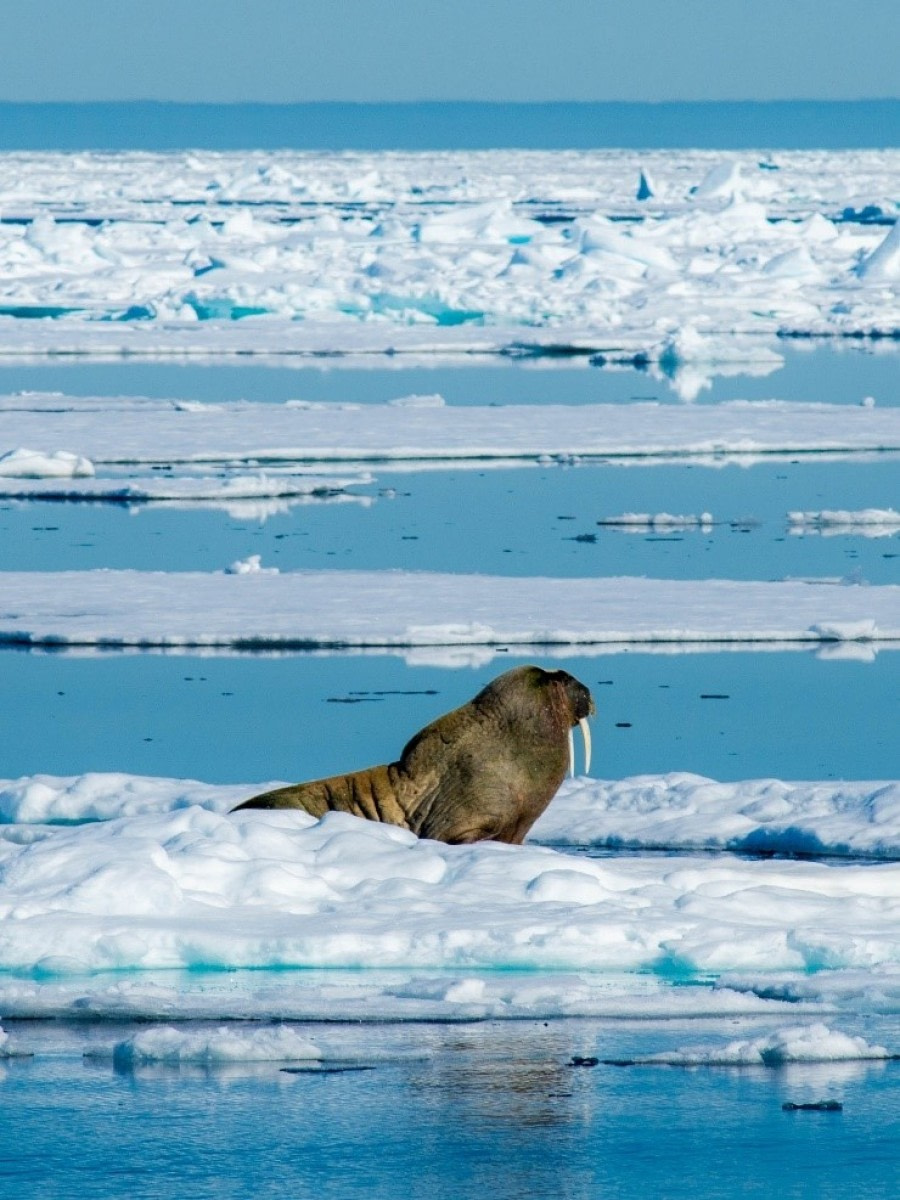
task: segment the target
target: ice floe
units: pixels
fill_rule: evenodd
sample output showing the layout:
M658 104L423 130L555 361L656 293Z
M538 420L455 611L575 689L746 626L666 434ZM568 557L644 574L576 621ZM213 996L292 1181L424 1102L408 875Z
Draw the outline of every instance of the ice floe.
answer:
M32 1052L21 1046L15 1041L10 1041L10 1035L0 1026L0 1062L5 1059L20 1057L30 1057Z
M504 969L568 971L639 971L674 974L895 967L900 963L897 929L900 864L793 862L714 856L585 858L534 845L512 847L489 843L458 847L419 840L405 830L331 812L318 822L300 812L248 811L227 815L195 807L51 830L31 844L0 843L0 971L25 973L44 981L96 971L257 968ZM457 993L469 1005L479 998L476 984Z
M536 646L675 643L888 643L900 640L900 587L843 585L833 580L788 580L779 582L689 581L640 578L566 579L562 607L558 579L395 571L187 572L175 573L104 569L91 571L0 573L0 643L26 645L181 646L262 647L416 647L518 645Z
M57 478L80 478L94 476L94 465L86 458L66 451L42 452L19 447L0 454L0 480L9 478L32 479Z
M472 349L481 345L481 329L505 329L501 344L511 347L516 331L551 330L558 344L569 345L587 333L596 350L659 357L689 310L701 334L893 335L900 326L895 233L884 231L896 216L897 150L779 153L777 173L762 168L756 155L690 152L477 152L406 154L219 153L10 154L0 164L0 344L21 338L19 326L53 325L59 348L163 346L184 335L195 348L212 345L211 326L251 324L257 344L296 352L310 327L327 325L330 350L353 346L353 328L366 325L373 349L390 350L403 328L458 331L457 344ZM25 337L46 342L46 331L31 330Z
M674 987L658 976L611 971L598 973L473 970L343 970L331 968L325 971L279 972L139 972L129 975L99 973L90 977L44 976L37 979L0 975L0 1008L11 1017L92 1021L100 1018L128 1020L286 1020L375 1022L396 1021L460 1021L591 1016L612 1019L721 1018L732 1019L821 1010L820 1004L760 998L747 988L733 991L723 986L686 988ZM315 1043L326 1056L329 1042L316 1033ZM371 1046L353 1058L372 1059Z
M5 1015L78 1019L475 1019L531 1016L684 1017L869 1010L900 1012L900 942L896 936L900 832L899 783L788 783L771 780L724 784L687 775L565 783L532 836L570 844L668 846L668 854L587 858L540 845L452 847L418 840L403 830L333 813L318 822L301 812L227 811L266 784L211 785L193 781L97 774L65 778L38 775L0 784L0 970L0 1009ZM121 1050L130 1060L208 1061L227 1057L290 1057L288 1045L205 1042L209 1035L168 1035L160 1042ZM859 1056L859 1045L799 1033L727 1055L728 1061L759 1062L762 1047L785 1061ZM833 856L822 863L690 853L701 845ZM882 864L862 862L867 855L894 858ZM720 1061L706 1049L691 1061ZM670 987L689 978L704 986Z
M863 1037L846 1034L820 1023L808 1025L793 1025L757 1038L737 1040L718 1047L700 1046L648 1055L625 1061L621 1065L721 1066L744 1067L756 1066L779 1067L795 1063L819 1063L885 1060L897 1057L882 1046L869 1044Z
M787 782L771 779L725 783L686 773L658 776L640 776L607 782L583 778L567 782L552 804L532 829L531 838L544 844L616 849L723 849L753 853L890 858L900 858L900 782Z
M271 500L336 500L371 503L371 497L349 495L344 489L374 482L371 473L360 471L340 477L308 474L304 475L264 473L197 477L186 476L120 477L68 479L63 483L51 478L8 479L0 473L0 498L101 502L132 505L150 503L186 506L213 504L226 508L242 501Z
M895 452L900 450L900 408L777 401L733 401L714 406L677 407L644 402L626 405L459 406L383 405L352 406L231 404L226 406L117 398L110 407L97 400L42 407L39 397L28 397L33 409L12 406L10 397L0 404L0 448L27 443L38 448L66 443L99 467L127 464L225 464L259 468L261 464L432 461L576 461L603 457L637 461L695 456L711 461L773 454Z
M649 529L669 530L700 529L704 531L710 531L714 524L712 514L705 512L700 514L640 513L629 512L618 515L600 518L596 524L606 527L618 528L631 532L645 532Z
M799 511L788 512L789 532L795 535L814 533L830 536L856 534L871 538L890 537L900 531L900 512L891 508L886 509Z
M606 780L582 777L564 782L552 804L534 826L529 840L543 845L586 849L699 851L720 850L749 853L883 859L900 859L900 781L834 781L800 782L769 779L721 782L687 772ZM113 773L90 773L71 777L36 775L0 782L0 839L23 843L43 837L51 826L180 811L193 806L224 814L248 796L280 785L275 781L223 785Z
M316 1044L289 1027L283 1026L252 1030L221 1027L211 1031L183 1031L164 1024L140 1032L108 1049L91 1048L89 1057L111 1057L119 1068L130 1068L153 1063L172 1065L191 1064L210 1066L241 1062L289 1061L317 1062L322 1059L322 1051Z

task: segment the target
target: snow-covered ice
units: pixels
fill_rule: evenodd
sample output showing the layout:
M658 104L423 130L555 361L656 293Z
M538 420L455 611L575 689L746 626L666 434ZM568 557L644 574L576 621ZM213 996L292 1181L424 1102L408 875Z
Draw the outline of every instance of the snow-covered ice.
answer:
M892 537L900 530L900 512L891 508L886 509L799 511L788 512L789 532L795 535L818 533L824 536L835 536L855 534L870 538Z
M803 854L900 859L900 782L788 782L772 779L725 783L686 773L659 776L636 776L610 782L583 778L567 782L555 800L532 829L531 838L544 844L619 849L729 850L734 852Z
M630 578L552 579L394 571L241 571L237 573L159 572L102 569L89 571L0 573L0 643L27 645L179 646L248 648L532 645L536 646L675 643L890 643L900 640L900 587L892 585L859 586L829 579L772 582Z
M760 1037L732 1041L723 1046L700 1046L648 1055L631 1060L632 1065L715 1066L746 1067L750 1066L779 1067L795 1063L821 1063L887 1060L896 1057L883 1046L870 1044L862 1037L847 1034L819 1023L809 1025L789 1026Z
M241 322L255 325L256 350L313 348L306 335L327 324L331 345L352 348L353 327L367 326L371 349L393 349L407 327L454 331L457 346L478 347L480 328L503 330L499 344L511 347L521 332L548 330L560 344L587 342L600 351L661 357L689 313L701 339L729 334L893 334L900 326L897 280L896 150L834 153L784 152L764 169L755 155L699 152L512 152L396 154L226 153L9 154L0 159L0 207L8 219L0 229L0 342L76 348L89 344L138 350L176 335L196 348L210 343L203 327Z
M139 1032L106 1050L91 1047L90 1057L111 1057L119 1068L130 1068L153 1063L164 1063L170 1065L193 1064L208 1066L242 1062L288 1061L317 1062L322 1060L322 1051L316 1044L287 1026L251 1030L222 1027L212 1031L182 1031L167 1025L160 1025Z
M765 401L735 401L713 406L683 408L644 402L627 405L529 406L264 405L238 402L224 406L117 398L109 405L95 399L84 403L55 397L52 410L42 405L39 396L29 396L27 409L0 400L0 450L27 442L37 448L63 445L91 460L96 467L127 464L259 464L485 460L573 462L588 458L657 459L749 457L769 454L895 452L900 450L900 408Z
M319 821L301 812L228 811L234 804L278 781L224 786L190 781L98 774L65 778L38 775L0 784L0 1011L9 1016L142 1019L472 1019L532 1016L680 1017L764 1015L768 1012L899 1011L900 786L896 782L808 783L751 780L730 784L685 775L566 782L523 848L486 843L461 848L419 840L404 830L334 813ZM554 849L540 842L622 847L667 847L667 853L591 858ZM725 846L768 853L824 855L823 861L796 861L695 852ZM694 977L708 986L672 989L668 981ZM807 1057L831 1057L818 1039Z
M270 500L288 502L334 500L364 504L371 503L371 497L346 493L345 488L361 486L373 482L371 474L362 471L357 474L338 477L323 475L233 474L211 477L116 477L64 480L46 476L11 480L0 475L0 498L98 502L103 501L117 504L136 505L150 502L175 507L216 506L229 510L237 505Z
M0 454L0 480L10 478L27 479L91 477L94 473L93 464L87 459L67 451L41 452L18 447Z
M582 777L564 782L553 803L533 827L528 841L556 847L655 850L726 850L752 853L821 855L834 857L900 859L900 781L791 782L774 779L749 780L727 783L683 772L605 780ZM25 831L33 826L35 839L53 825L102 821L200 807L223 815L249 795L279 786L279 780L225 785L115 773L91 773L68 777L34 775L0 782L0 829L5 840L33 840Z
M194 806L67 827L42 827L30 843L0 842L0 970L47 980L99 971L258 968L375 968L411 971L508 969L583 972L711 973L835 968L898 969L900 955L897 931L900 863L793 862L714 856L583 858L533 844L518 848L489 843L457 847L419 840L405 830L332 812L319 821L299 812L242 811L231 815ZM443 997L471 1005L491 998L474 984Z

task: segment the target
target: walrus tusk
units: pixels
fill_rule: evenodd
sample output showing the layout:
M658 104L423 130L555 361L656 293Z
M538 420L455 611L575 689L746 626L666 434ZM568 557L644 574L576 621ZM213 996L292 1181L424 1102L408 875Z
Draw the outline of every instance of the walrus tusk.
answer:
M584 751L585 757L584 774L587 775L590 769L591 755L591 736L589 727L586 717L580 717L578 722L584 741ZM569 777L575 778L575 758L573 728L569 728L568 736Z
M591 759L591 735L587 718L581 717L578 723L581 729L584 741L585 764L584 771L585 775L589 774ZM574 773L574 762L573 764L573 775Z

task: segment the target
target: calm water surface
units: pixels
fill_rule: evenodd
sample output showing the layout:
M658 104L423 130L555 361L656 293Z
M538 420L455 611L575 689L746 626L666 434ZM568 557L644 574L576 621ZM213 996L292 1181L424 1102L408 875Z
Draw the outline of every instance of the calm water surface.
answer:
M415 393L440 395L452 405L625 403L641 401L680 402L678 376L631 368L591 367L585 359L516 361L462 356L452 361L438 360L430 365L407 365L403 357L390 360L373 356L364 360L352 357L326 362L287 357L249 362L240 359L227 362L117 359L112 361L40 359L22 362L12 358L0 359L0 395L24 390L58 391L71 395L137 395L217 403L238 400L277 404L292 399L321 402L380 403ZM700 404L732 399L783 399L813 402L858 404L869 395L880 405L900 405L900 349L894 344L811 343L786 341L776 346L785 363L779 367L761 362L706 368L706 384L695 397Z
M481 665L442 666L435 650L410 656L375 654L309 654L214 656L115 653L84 656L6 650L0 653L0 727L4 731L0 776L116 771L233 783L321 777L395 759L410 736L433 718L465 702L499 672L524 660L503 652ZM900 653L884 649L869 661L842 658L846 650L736 651L649 654L632 649L590 658L574 653L552 659L535 647L525 660L568 669L592 688L599 712L592 720L594 747L593 775L600 778L683 770L720 779L869 779L896 778L899 766L894 720L900 699ZM462 649L458 661L465 664L471 652Z
M108 1063L81 1062L81 1047L134 1034L134 1029L79 1030L54 1052L42 1053L39 1036L35 1059L9 1063L0 1079L0 1196L13 1198L227 1197L423 1197L494 1196L498 1200L558 1196L570 1200L598 1197L732 1198L736 1196L892 1199L900 1163L900 1068L895 1064L768 1069L571 1068L573 1054L620 1055L630 1046L662 1048L749 1034L746 1022L628 1023L528 1021L510 1025L446 1026L366 1031L369 1045L385 1040L427 1053L424 1061L384 1063L369 1071L286 1074L275 1063L220 1070L148 1068L119 1073ZM781 1104L834 1098L844 1105L841 1112L784 1112ZM352 1059L359 1034L330 1025L328 1037L345 1039Z

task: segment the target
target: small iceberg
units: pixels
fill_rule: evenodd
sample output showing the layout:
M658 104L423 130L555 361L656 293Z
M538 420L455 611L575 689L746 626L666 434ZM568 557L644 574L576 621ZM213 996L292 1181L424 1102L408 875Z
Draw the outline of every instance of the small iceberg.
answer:
M731 1042L723 1047L694 1047L626 1060L616 1060L612 1065L664 1065L694 1067L698 1066L779 1067L794 1063L820 1063L887 1060L897 1057L883 1047L867 1043L863 1038L830 1029L821 1022L807 1026L792 1026L758 1038Z
M316 1045L285 1025L268 1029L238 1030L223 1026L213 1031L183 1032L168 1025L145 1030L126 1040L116 1044L112 1052L113 1061L119 1068L128 1069L149 1063L216 1065L245 1062L318 1061L322 1052Z
M872 253L863 259L855 269L858 277L867 281L878 282L900 279L900 221L898 221Z
M27 478L67 478L90 477L95 474L94 465L89 459L66 451L47 453L24 448L18 448L0 455L0 477Z
M640 172L639 182L636 195L637 201L644 201L653 197L656 190L650 176L646 170L642 168Z

